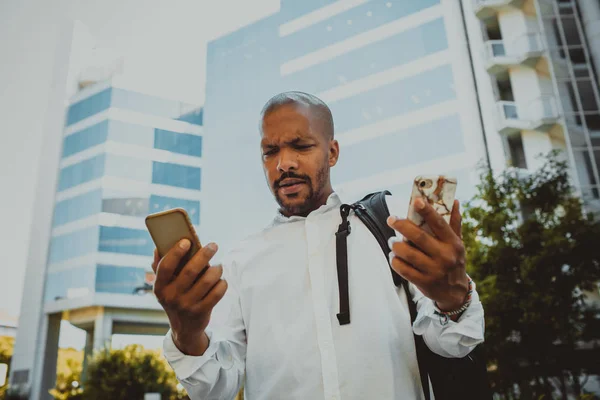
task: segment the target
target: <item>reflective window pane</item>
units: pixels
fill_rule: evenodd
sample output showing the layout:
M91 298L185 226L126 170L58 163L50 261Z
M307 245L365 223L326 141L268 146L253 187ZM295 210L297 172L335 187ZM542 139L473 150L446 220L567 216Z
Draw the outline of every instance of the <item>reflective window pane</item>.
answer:
M59 226L97 213L100 211L102 199L101 198L101 190L98 189L66 200L61 201L56 203L54 211L53 226Z
M368 177L379 172L392 170L407 166L432 160L464 151L464 143L459 119L457 115L437 120L430 123L378 137L351 145L342 147L338 164L331 172L336 184Z
M84 295L93 292L94 288L94 266L81 266L62 271L50 272L47 276L44 297L46 302L54 301L71 297Z
M58 191L62 191L83 183L89 182L102 176L104 172L105 160L105 154L101 154L94 157L66 167L61 170L59 176Z
M310 82L311 91L318 92L405 64L448 48L443 19L440 18L376 42L341 55L334 58L283 77L284 85L291 87L306 87L306 82ZM312 43L320 43L320 41L311 40ZM397 49L397 51L390 51L390 49Z
M201 184L201 169L197 167L192 167L169 163L153 162L152 179L152 183L172 186L190 189L200 190Z
M51 263L60 262L91 253L96 252L98 248L98 226L88 228L58 236L53 237L51 240L49 252L49 262Z
M130 254L134 255L153 256L154 246L147 230L134 229L130 228L116 227L100 226L100 240L98 249L102 252L108 252Z
M108 265L98 265L96 272L96 292L107 293L134 294L136 289L144 287L146 273L146 269L135 267L127 267Z
M330 104L331 109L335 120L336 132L342 133L348 130L357 128L393 116L401 115L456 98L456 94L454 90L452 69L448 64L408 78L382 86ZM335 119L335 116L342 116L344 117Z
M199 157L202 155L202 137L196 135L181 133L159 129L155 129L154 144L154 148L170 151L176 153Z
M122 215L142 217L147 215L149 212L149 203L148 198L136 197L120 197L118 198L108 198L102 199L102 212Z
M108 121L105 120L68 136L64 139L62 158L67 157L84 150L105 142L107 140L108 128Z
M82 100L70 106L67 115L67 119L66 126L71 125L82 120L109 108L111 103L112 88L109 88Z

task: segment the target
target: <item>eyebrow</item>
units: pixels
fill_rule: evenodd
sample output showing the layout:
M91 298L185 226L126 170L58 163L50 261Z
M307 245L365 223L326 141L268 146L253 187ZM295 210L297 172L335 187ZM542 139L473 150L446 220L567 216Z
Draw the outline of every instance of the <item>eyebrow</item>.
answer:
M287 145L296 145L304 141L313 141L315 140L311 138L301 137L297 137L293 139L284 143ZM262 143L261 141L261 146L264 148L272 148L277 147L277 144L267 143L263 141Z

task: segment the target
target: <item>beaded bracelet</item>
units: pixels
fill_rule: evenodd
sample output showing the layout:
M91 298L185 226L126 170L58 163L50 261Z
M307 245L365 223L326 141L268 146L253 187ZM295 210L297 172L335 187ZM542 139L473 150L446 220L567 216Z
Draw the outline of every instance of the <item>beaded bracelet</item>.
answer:
M441 316L451 317L457 315L461 314L468 308L471 303L472 299L473 287L473 282L471 278L467 275L468 279L468 291L465 302L464 303L459 309L451 311L446 311L436 310L436 313Z

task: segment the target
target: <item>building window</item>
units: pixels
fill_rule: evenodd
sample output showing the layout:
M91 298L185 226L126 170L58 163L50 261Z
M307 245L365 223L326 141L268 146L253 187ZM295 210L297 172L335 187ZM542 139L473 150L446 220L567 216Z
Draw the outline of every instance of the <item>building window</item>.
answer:
M526 169L527 167L526 158L522 141L521 133L509 136L507 140L509 149L512 166L517 168Z
M339 159L337 168L331 170L335 183L342 183L369 177L384 171L392 171L407 166L461 153L465 151L463 136L460 121L458 115L453 115L407 129L398 128L395 132L361 141L344 147L344 156Z
M54 210L53 226L58 226L81 219L99 212L101 208L102 198L101 190L98 189L57 203Z
M109 265L98 265L96 271L96 280L95 284L96 292L105 293L134 294L135 290L144 286L146 275L146 269L135 267L128 267Z
M98 250L102 252L108 252L147 256L152 256L154 250L154 246L149 234L146 230L118 227L100 226L100 237Z
M106 120L65 137L62 156L64 158L72 155L105 142L107 140L108 128L108 121Z
M98 247L98 226L87 228L66 234L53 237L50 242L49 259L49 263L55 263L82 256L96 252Z
M64 168L60 171L58 187L59 192L96 179L102 176L104 172L105 160L105 155L101 154L90 159L88 159Z
M201 186L201 169L197 167L192 167L169 163L153 162L152 179L152 183L179 187L189 189L200 190Z
M109 88L71 105L67 113L67 121L66 126L71 125L91 116L107 109L110 107L111 103L112 88Z
M49 302L90 293L94 290L94 266L90 266L78 267L60 271L50 272L47 277L45 291L45 302Z
M149 202L148 198L136 197L123 197L121 198L108 198L102 199L102 212L121 215L141 217L147 215L149 210Z
M154 148L191 156L201 157L202 151L202 137L196 135L181 133L160 129L155 129L154 142Z

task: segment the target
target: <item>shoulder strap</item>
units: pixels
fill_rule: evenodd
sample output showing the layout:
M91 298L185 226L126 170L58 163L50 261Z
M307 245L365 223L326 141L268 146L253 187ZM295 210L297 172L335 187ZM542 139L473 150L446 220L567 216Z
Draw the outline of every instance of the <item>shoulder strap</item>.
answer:
M380 192L372 193L366 196L361 200L353 204L352 207L359 218L367 227L375 237L387 258L391 250L388 245L388 240L395 235L395 231L387 225L387 219L390 215L385 196L391 194L388 190ZM414 335L418 363L422 386L426 400L430 400L429 382L427 369L425 363L425 359L426 345L421 336ZM395 286L402 286L406 294L408 306L411 318L411 323L415 321L417 314L416 305L412 298L409 288L408 282L393 270L390 265L391 272Z
M391 250L388 245L388 240L395 235L395 231L387 225L387 219L390 215L385 196L391 194L388 190L380 192L373 193L366 196L361 200L353 204L353 208L356 214L359 218L367 227L375 237L387 258ZM395 285L399 286L404 284L407 281L403 278L390 267L391 274Z

